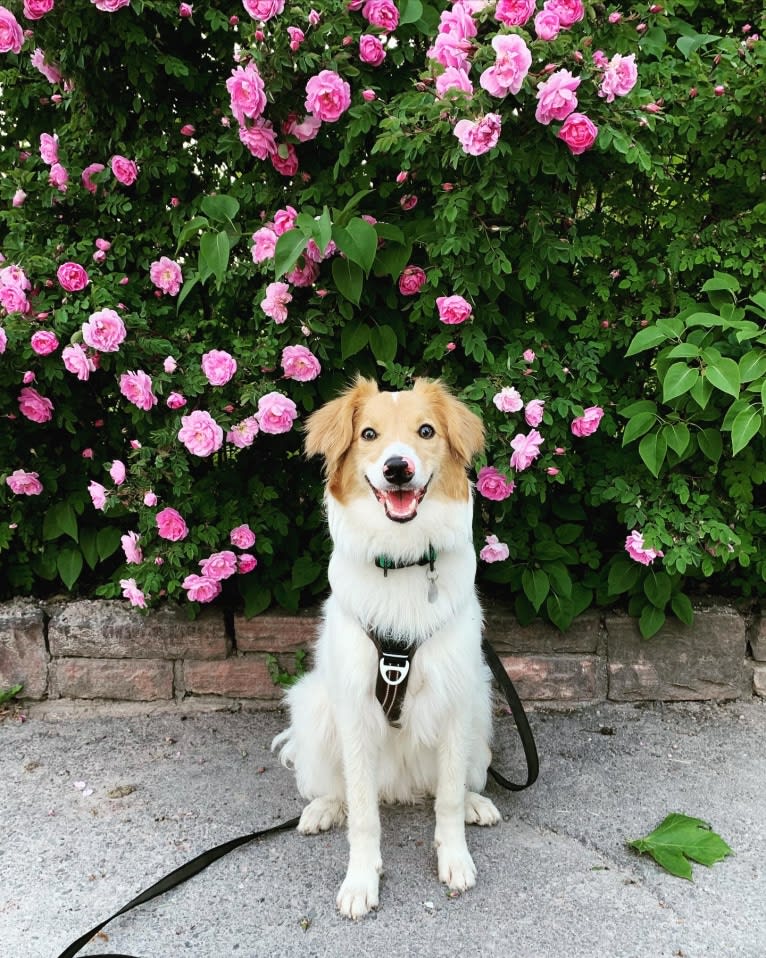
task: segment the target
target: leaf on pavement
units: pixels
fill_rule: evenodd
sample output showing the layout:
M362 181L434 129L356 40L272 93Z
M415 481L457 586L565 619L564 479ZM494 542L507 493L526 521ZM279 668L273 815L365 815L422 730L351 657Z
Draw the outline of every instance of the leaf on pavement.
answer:
M691 861L710 866L731 854L732 850L722 838L711 830L710 826L701 820L678 813L672 813L666 817L660 825L646 837L628 842L629 846L641 853L650 854L658 864L675 876L692 880L692 872Z

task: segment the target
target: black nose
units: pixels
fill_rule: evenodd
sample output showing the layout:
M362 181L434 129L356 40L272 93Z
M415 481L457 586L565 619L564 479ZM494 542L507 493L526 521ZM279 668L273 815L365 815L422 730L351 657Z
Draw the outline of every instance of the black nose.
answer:
M385 479L393 485L403 485L411 480L415 472L414 465L410 460L400 456L393 456L386 460L383 466L383 474Z

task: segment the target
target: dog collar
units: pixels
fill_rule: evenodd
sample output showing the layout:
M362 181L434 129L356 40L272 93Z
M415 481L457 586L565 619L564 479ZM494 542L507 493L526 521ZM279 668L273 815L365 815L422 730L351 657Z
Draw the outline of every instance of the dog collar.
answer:
M433 546L429 544L428 552L413 562L403 562L393 559L386 555L380 555L375 558L374 562L375 566L383 570L385 577L390 569L398 569L416 566L423 566L428 565L430 573L434 573L434 565L437 555Z

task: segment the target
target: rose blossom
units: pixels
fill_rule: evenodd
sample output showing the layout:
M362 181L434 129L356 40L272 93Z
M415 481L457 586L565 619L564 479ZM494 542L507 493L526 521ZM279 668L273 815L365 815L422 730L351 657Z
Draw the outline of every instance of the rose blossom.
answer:
M247 524L243 524L232 529L230 533L230 540L233 545L241 549L249 549L255 544L256 536Z
M140 564L143 560L143 554L139 544L140 540L140 536L136 531L133 531L121 536L121 545L126 558L126 563L131 564Z
M71 373L75 374L80 381L87 381L91 373L96 371L96 365L83 348L81 344L76 343L66 346L62 351L62 361L66 370Z
M239 133L239 138L253 156L259 159L263 160L272 155L277 150L276 137L271 122L258 117L252 125L240 126Z
M207 558L199 561L199 565L203 576L217 581L227 579L237 571L237 557L231 550L225 550L217 553L214 553Z
M477 156L484 154L496 146L501 132L501 118L499 114L489 113L474 123L466 119L458 121L453 130L454 134L458 139L464 152L470 155Z
M91 0L99 11L111 13L116 12L129 4L131 0Z
M144 593L138 586L135 578L120 579L119 584L123 591L122 596L130 602L131 606L143 608L146 608L146 597Z
M0 327L0 355L4 354L6 350L8 341L6 332L3 327Z
M403 271L399 278L398 287L401 294L408 296L416 295L420 290L426 281L426 274L419 266L409 265Z
M665 552L644 547L643 534L633 529L625 542L625 548L630 558L644 565L649 565L658 557L663 557Z
M115 310L106 308L93 313L87 322L83 323L82 330L83 339L88 346L100 352L117 352L127 333L124 323Z
M231 110L240 125L245 125L245 118L256 119L262 115L267 104L263 80L255 64L251 62L245 67L237 67L226 82L226 86L230 96Z
M259 432L259 427L258 422L255 416L251 416L232 427L226 434L226 441L241 449L246 448L252 445Z
M464 93L469 97L473 95L473 86L467 73L464 69L455 67L447 67L442 74L436 77L435 85L436 93L439 98L443 98L452 90L460 91Z
M21 207L24 203L27 197L27 193L20 188L16 190L12 199L12 207L17 208Z
M305 39L305 34L303 30L297 27L291 26L287 28L287 32L290 38L289 48L295 53L300 47Z
M498 0L494 13L496 19L508 26L522 26L529 20L535 10L536 4L536 0Z
M96 174L102 172L105 168L104 164L98 163L92 163L85 167L81 174L81 178L83 185L88 192L93 193L97 192L97 185L92 181L91 177Z
M573 155L579 155L591 148L597 139L598 133L598 127L585 115L574 111L565 120L557 135L567 146Z
M0 6L0 53L4 53L11 52L15 54L20 54L24 39L24 35L21 27L12 12L3 6Z
M55 334L51 331L43 330L39 330L32 335L30 342L31 348L36 354L41 356L48 355L55 351L58 347L59 341Z
M604 97L607 103L611 103L615 98L624 96L632 90L637 81L638 76L634 53L624 57L616 53L607 64L599 89L599 96Z
M310 287L316 280L319 274L319 265L306 257L302 257L294 269L287 273L285 278L293 285L299 287Z
M24 313L28 312L30 307L26 296L24 290L17 286L8 285L0 287L0 306L5 309L8 314L17 313Z
M380 39L374 35L368 34L364 34L360 36L359 45L359 56L361 61L374 67L380 66L386 56L386 51Z
M19 408L21 413L30 420L37 423L44 423L50 421L52 417L54 407L52 402L48 398L44 397L36 390L30 386L26 386L22 388L18 397Z
M512 413L520 411L523 408L524 404L518 391L513 387L503 387L500 392L493 397L493 402L497 409L503 412Z
M535 399L527 403L525 409L525 420L529 426L534 427L539 426L543 419L543 411L545 404L544 400Z
M505 543L501 543L496 535L488 535L485 540L487 544L482 548L479 554L480 559L488 563L507 560L509 556L509 546Z
M497 34L492 41L492 46L496 53L495 63L481 74L479 84L492 95L498 97L504 97L507 93L518 94L531 66L532 56L523 38L515 34Z
M122 184L128 186L132 185L136 181L138 174L138 170L135 162L121 155L114 155L111 159L110 164L112 172L116 179Z
M177 295L180 290L183 279L182 270L178 263L163 255L159 260L152 262L150 266L150 279L153 284L165 293L173 296Z
M307 111L317 117L323 122L335 122L350 106L350 85L333 71L324 70L307 81L305 107Z
M152 393L152 378L143 371L139 370L135 372L130 371L121 375L119 383L120 391L125 398L142 410L149 411L158 402L157 397Z
M362 16L371 24L378 27L387 32L391 32L397 28L399 21L399 12L392 0L367 0L362 9Z
M210 350L201 357L201 368L210 385L217 386L226 385L237 372L237 363L233 356L223 350Z
M58 267L57 274L57 278L59 283L63 289L69 292L73 292L80 291L88 285L89 279L87 272L81 265L73 262L67 262Z
M522 471L529 467L532 463L540 454L540 446L544 440L540 433L535 429L531 429L527 435L521 434L517 434L511 442L511 446L514 450L510 462L511 468Z
M273 230L267 227L262 227L252 235L253 246L251 251L253 262L259 264L263 262L274 258L277 236Z
M62 81L63 76L57 64L47 62L45 53L40 48L36 48L33 52L30 58L31 63L51 84L57 84Z
M603 416L604 412L602 408L598 406L592 406L585 409L583 415L574 419L570 426L572 434L578 437L586 437L595 433Z
M0 269L0 284L7 286L15 286L22 290L31 290L31 283L22 267L17 264L11 264Z
M561 69L554 73L543 83L539 85L536 96L538 101L535 117L540 124L547 125L553 120L563 120L576 109L578 102L575 92L580 84L580 79L573 76L569 70Z
M532 349L528 349L523 352L522 357L526 363L531 363L535 361L536 355Z
M69 179L68 171L59 163L55 163L50 170L48 181L50 185L54 187L61 192L66 192Z
M302 345L286 346L282 351L281 362L285 377L300 382L307 382L316 379L321 372L321 366L319 361L309 349Z
M148 490L143 497L143 501L144 505L148 507L152 507L156 505L158 501L158 497L152 490Z
M584 16L584 8L582 0L547 0L544 4L544 9L553 12L557 16L561 26L568 29L573 26L575 22L580 22Z
M273 219L273 232L278 237L289 230L294 228L297 217L297 210L288 204L284 209L277 210Z
M282 128L285 135L293 136L300 142L306 142L315 139L321 126L321 120L317 117L310 115L306 115L299 121L297 115L291 114L287 121L283 123Z
M178 438L191 454L203 457L209 456L220 448L223 442L223 430L207 411L196 410L181 418L182 426L178 433Z
M21 469L17 469L6 478L6 483L14 494L19 495L38 495L42 493L43 487L37 472L27 472Z
M167 407L174 410L176 409L183 408L187 403L186 398L180 393L174 391L169 394L166 400Z
M248 553L243 553L237 557L237 570L239 574L246 574L252 571L258 564L256 557Z
M299 166L299 162L295 145L291 144L280 144L276 152L272 153L269 158L275 170L284 176L292 177L297 173ZM286 156L281 155L280 151L286 151Z
M539 39L545 41L550 41L555 40L559 33L561 28L560 20L554 11L545 8L536 14L534 21L534 25L536 34Z
M248 14L254 19L263 22L267 21L283 12L285 4L285 0L243 0L243 5Z
M163 368L166 373L171 374L176 371L177 367L177 363L176 359L172 356L167 356L163 362Z
M191 601L197 601L203 603L211 602L221 593L222 589L220 582L210 578L193 574L187 576L182 583L182 587L187 591L187 598Z
M260 428L264 433L275 434L285 433L291 430L294 421L297 416L297 408L292 400L278 392L270 392L259 399L258 410L256 414Z
M275 282L267 285L265 298L261 301L260 306L265 315L273 319L275 323L282 324L286 321L288 314L287 306L292 300L292 296L289 291L289 287L286 283L280 282Z
M158 513L155 518L159 536L170 541L179 541L185 538L188 534L188 528L184 520L177 510L167 507Z
M40 136L40 154L41 158L47 165L52 166L58 162L58 146L59 142L57 134L42 133Z
M23 7L23 13L26 18L32 20L36 20L40 19L52 10L54 6L54 0L24 0Z
M103 485L95 481L91 481L88 487L88 491L91 497L92 503L95 508L99 510L103 510L107 500L108 492Z
M480 495L492 501L502 501L508 498L513 492L515 488L515 483L509 480L493 466L481 467L477 476L476 488Z
M439 314L439 320L443 323L449 325L457 325L466 321L472 315L472 306L462 296L456 295L436 297L436 303Z

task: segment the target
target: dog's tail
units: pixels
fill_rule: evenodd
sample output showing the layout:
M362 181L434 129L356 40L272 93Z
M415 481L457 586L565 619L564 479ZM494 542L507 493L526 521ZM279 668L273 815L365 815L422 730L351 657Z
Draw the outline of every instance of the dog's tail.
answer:
M291 770L294 770L294 758L295 746L291 734L292 729L289 727L274 737L270 748L272 752L278 752L279 761L285 767Z

